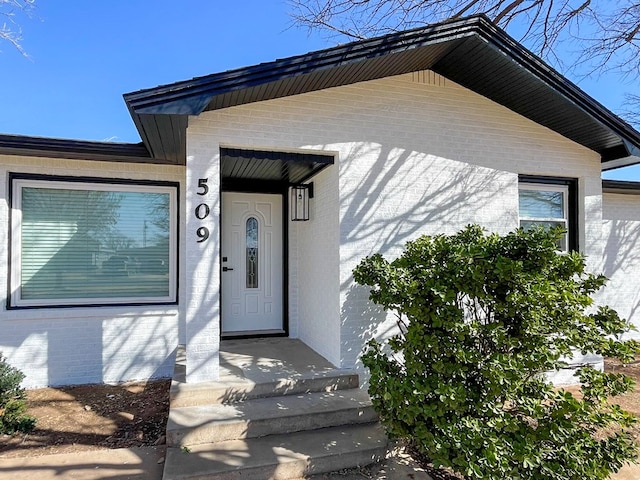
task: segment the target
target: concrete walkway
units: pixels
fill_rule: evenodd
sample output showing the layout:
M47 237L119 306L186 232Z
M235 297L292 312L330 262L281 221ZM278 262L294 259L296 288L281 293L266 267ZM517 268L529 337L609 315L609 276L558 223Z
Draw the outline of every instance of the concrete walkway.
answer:
M140 447L142 448L101 450L88 451L69 454L58 454L19 458L0 458L0 480L64 480L68 479L81 480L161 480L163 472L164 447Z
M0 480L162 480L163 466L164 451L164 447L143 447L134 449L124 449L102 450L74 453L22 458L0 458ZM339 472L314 477L310 480L433 480L424 471L405 456L399 455L378 465L372 466L363 471ZM610 480L640 480L640 466L626 466L616 475Z
M102 450L21 458L0 458L0 480L162 480L164 447L141 447L143 448ZM316 476L310 480L432 480L422 469L411 463L411 460L404 456L397 456L392 459L359 471L346 471Z
M349 468L384 456L387 440L379 429L367 393L358 389L358 375L351 370L340 370L299 340L286 338L223 340L220 347L220 377L218 381L195 384L185 384L186 354L179 348L171 391L171 411L168 422L165 478L239 478L245 475L251 478L295 478L306 470L321 472ZM315 475L314 479L420 479L413 468L406 475L398 476L405 466L386 464ZM183 445L189 446L190 455L178 448Z

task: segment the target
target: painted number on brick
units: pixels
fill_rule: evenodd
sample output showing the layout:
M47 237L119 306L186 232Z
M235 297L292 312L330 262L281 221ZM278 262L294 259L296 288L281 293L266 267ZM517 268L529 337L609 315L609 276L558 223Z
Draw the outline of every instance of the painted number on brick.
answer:
M207 194L209 190L209 188L207 184L208 178L200 178L198 181L198 189L202 189L203 190L197 192L197 194L203 196Z
M204 219L209 215L210 211L209 206L204 203L200 203L195 209L195 215L199 220L203 220Z
M195 209L194 213L196 218L199 220L204 220L210 214L210 210L209 206L205 203L200 203ZM200 196L205 196L209 193L209 188L207 184L209 178L199 178L198 183L196 194ZM205 241L209 238L210 233L207 227L202 226L196 229L196 234L198 238L197 242L201 243Z

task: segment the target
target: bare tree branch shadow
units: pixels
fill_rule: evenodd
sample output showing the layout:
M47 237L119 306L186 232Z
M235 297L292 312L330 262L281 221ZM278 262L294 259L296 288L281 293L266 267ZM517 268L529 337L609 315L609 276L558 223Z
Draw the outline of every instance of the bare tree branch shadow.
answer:
M637 315L640 310L640 218L638 208L632 209L626 208L620 211L616 211L616 205L619 200L618 195L608 198L612 205L607 205L607 194L603 195L604 210L603 215L603 232L605 240L602 263L602 273L610 279L598 297L599 303L605 303L615 308L622 317L628 319L636 328L640 328L640 323L637 319ZM631 202L638 197L626 195L619 195L625 203ZM624 337L635 338L640 338L640 332L631 331Z

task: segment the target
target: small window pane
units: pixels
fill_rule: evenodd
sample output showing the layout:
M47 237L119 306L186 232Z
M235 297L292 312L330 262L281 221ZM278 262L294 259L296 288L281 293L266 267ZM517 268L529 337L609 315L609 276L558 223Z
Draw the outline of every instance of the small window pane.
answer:
M256 218L252 217L246 221L246 288L258 288L258 241L259 235L258 226L258 222Z
M542 226L546 229L550 229L556 227L561 227L565 229L567 228L565 222L559 221L537 221L521 220L520 223L521 228L528 230L537 226Z
M525 230L529 230L537 226L542 226L546 229L550 229L556 227L562 227L566 231L567 227L566 222L560 221L538 221L520 220L520 227ZM567 251L567 232L561 238L558 243L558 248L562 251Z
M521 189L519 197L520 216L531 218L564 218L564 196L562 192L556 191L533 190Z

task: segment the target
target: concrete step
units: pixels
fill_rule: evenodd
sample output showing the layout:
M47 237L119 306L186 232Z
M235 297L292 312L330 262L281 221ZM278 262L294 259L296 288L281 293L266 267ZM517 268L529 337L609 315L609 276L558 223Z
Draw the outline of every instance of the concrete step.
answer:
M167 446L188 446L210 442L249 438L336 426L375 422L377 417L367 393L359 389L330 391L254 399L233 404L217 404L176 408L172 407L167 424Z
M246 379L236 378L232 380L190 384L174 381L171 386L170 395L171 408L212 404L227 404L257 398L291 395L312 392L325 392L357 388L359 384L358 374L348 370L337 369L323 372L311 372L297 376L293 376L269 380L262 382L256 382Z
M163 480L202 480L206 479L227 480L284 480L297 479L310 475L335 471L369 464L381 460L385 456L387 441L383 429L377 424L367 424L331 428L239 440L235 440L192 446L188 452L178 447L169 447L167 451Z

